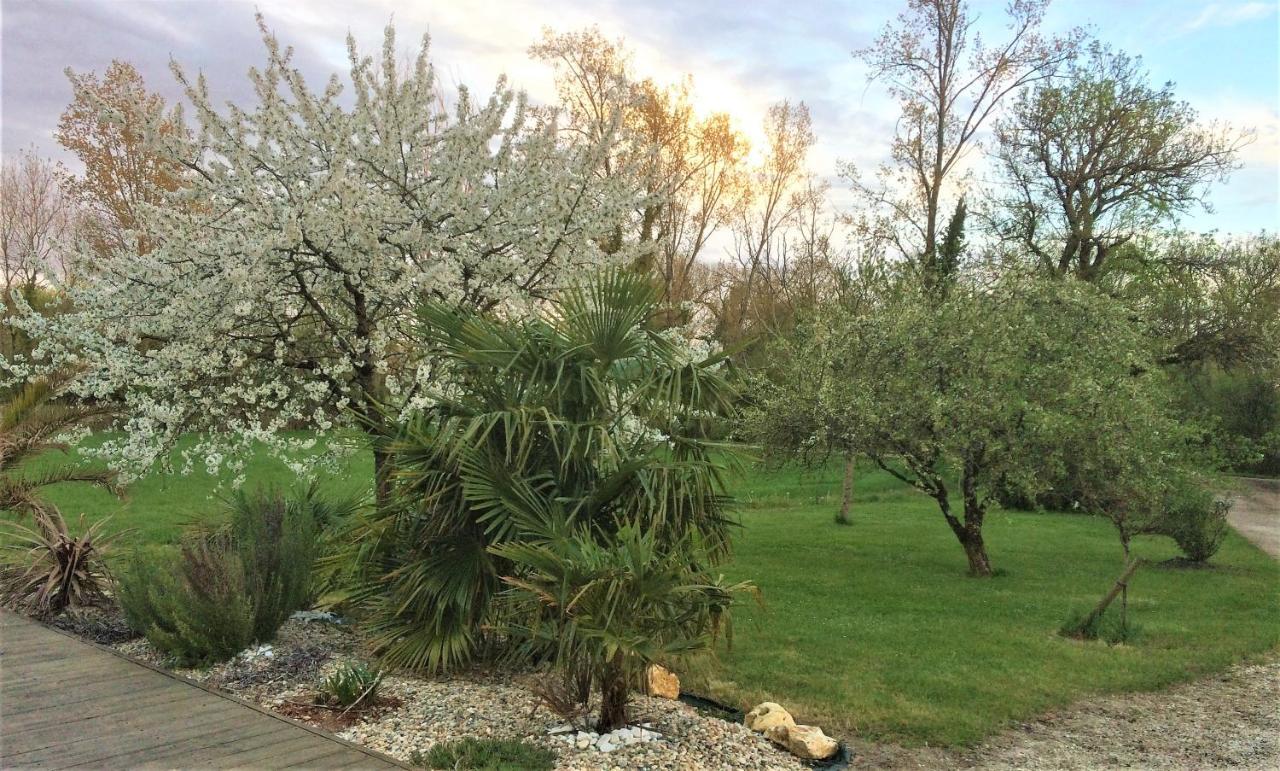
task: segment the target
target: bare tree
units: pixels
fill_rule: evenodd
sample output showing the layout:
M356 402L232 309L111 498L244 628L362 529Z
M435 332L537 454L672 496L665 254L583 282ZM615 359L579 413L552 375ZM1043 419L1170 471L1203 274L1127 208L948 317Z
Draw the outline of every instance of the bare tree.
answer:
M0 353L6 356L30 352L26 335L7 322L17 313L19 296L27 305L42 309L51 295L46 290L52 278L66 283L70 278L69 242L76 238L83 219L74 199L64 190L65 175L58 167L28 149L5 160L0 175L0 268L3 272L4 335L0 345Z
M0 176L0 266L5 320L14 316L19 295L30 304L36 302L38 289L51 277L65 278L68 270L64 259L66 242L73 236L78 219L74 201L64 192L59 171L53 164L30 151L24 151L4 160ZM4 323L3 354L12 355L24 347L20 332Z
M808 109L803 103L793 105L785 101L771 106L765 120L766 149L763 159L751 173L748 192L732 226L732 278L718 319L722 335L733 341L744 336L751 325L752 305L759 302L755 294L771 273L785 264L788 234L805 202L805 193L811 190L811 179L806 167L807 156L815 141Z
M1201 124L1190 105L1175 98L1171 82L1157 88L1150 86L1140 60L1095 43L1084 56L1071 62L1063 79L1044 82L1019 97L1010 118L996 123L997 153L1008 193L998 202L993 219L997 234L1029 250L1048 270L1093 281L1101 274L1115 248L1173 214L1201 205L1210 183L1225 178L1236 166L1236 152L1251 137L1221 124Z
M75 202L63 191L59 169L49 161L28 150L4 160L0 180L0 194L4 203L0 210L0 231L4 288L6 295L11 291L38 283L43 277L53 274L60 278L66 273L62 250L75 225Z
M613 131L617 139L601 170L605 175L634 174L644 194L628 235L642 245L645 265L663 286L665 305L672 310L683 301L698 299L705 287L697 261L714 234L732 218L745 178L746 140L724 112L700 118L693 108L691 79L667 86L635 76L624 40L608 40L597 28L561 34L545 29L542 40L530 48L530 56L555 68L560 111L567 131L589 141ZM617 233L619 244L625 234Z
M887 26L871 46L854 54L870 66L870 79L884 81L902 108L891 149L892 163L881 168L876 184L862 183L851 168L849 175L872 206L867 225L930 275L934 274L944 200L964 159L977 143L979 130L1007 96L1025 86L1047 78L1075 47L1078 31L1065 38L1045 39L1038 30L1049 0L1011 0L1008 6L1009 32L1002 42L987 44L974 30L977 20L964 0L908 0L907 10Z

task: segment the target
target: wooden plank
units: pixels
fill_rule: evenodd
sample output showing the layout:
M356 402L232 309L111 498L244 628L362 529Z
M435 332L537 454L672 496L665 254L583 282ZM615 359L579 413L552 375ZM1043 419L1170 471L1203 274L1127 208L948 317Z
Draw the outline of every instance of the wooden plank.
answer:
M173 674L127 658L114 651L1 611L2 639L0 654L0 767L185 768L220 768L347 767L393 769L407 766Z
M46 672L47 679L29 675L21 680L8 681L0 686L0 698L7 702L21 703L30 698L46 700L43 694L49 694L53 702L63 699L70 701L78 688L110 688L116 693L126 693L140 682L137 672L115 668L80 673L68 666L60 670L56 669Z
M174 706L181 705L189 696L181 691L161 684L150 684L129 693L120 693L113 683L107 683L102 688L86 692L76 692L74 701L48 701L22 705L26 708L18 711L4 711L5 736L13 736L49 722L51 716L60 716L61 722L69 730L78 730L77 724L89 720L97 720L121 712L142 710L165 705Z
M354 751L341 745L318 742L314 744L296 751L285 753L273 752L271 756L264 756L262 765L275 769L306 767L321 767L327 762L332 763L334 754L345 755Z
M272 764L263 760L289 753L297 752L313 746L313 737L308 738L305 732L298 732L294 726L283 724L284 728L289 729L285 735L273 734L266 734L267 742L261 736L242 744L238 742L232 746L227 746L215 757L206 756L189 763L184 762L184 768L275 768ZM158 758L156 762L149 760L141 768L171 768L173 764L164 762Z
M141 682L124 675L119 678L98 678L73 687L55 688L44 686L9 692L0 689L0 714L11 718L42 709L66 708L92 701L107 704L130 699L166 687L165 683L152 679ZM121 680L130 681L124 684Z
M28 754L56 748L72 748L85 743L105 742L110 745L136 733L142 733L152 728L187 735L192 731L199 732L206 721L239 714L233 710L227 710L222 705L201 700L193 701L184 699L177 705L164 705L168 708L162 714L170 718L163 722L155 720L155 714L148 710L116 712L79 725L75 731L68 731L60 715L54 713L37 728L16 733L5 732L5 756L16 758ZM174 715L181 715L180 720L173 720Z
M0 695L6 698L20 698L34 693L67 691L88 684L138 680L139 672L117 666L110 662L95 662L87 665L68 663L47 666L24 667L21 676L6 679L0 683ZM128 690L128 685L119 685L120 690Z
M54 763L58 768L84 765L106 768L120 767L113 759L119 756L157 754L186 749L193 742L227 729L245 731L244 714L237 711L202 710L199 714L170 719L166 722L144 720L128 726L118 726L104 733L94 731L98 735L44 748L15 758L16 762L23 764L36 757L43 763ZM183 719L192 719L191 723L183 724Z
M177 766L184 768L198 767L203 763L223 763L228 754L242 750L251 750L288 740L296 735L289 725L268 720L260 721L255 720L246 725L243 721L231 723L209 731L195 738L157 748L153 747L138 748L110 757L110 766L118 768L129 768L150 766L171 768ZM88 764L83 765L101 764L103 759L99 758Z

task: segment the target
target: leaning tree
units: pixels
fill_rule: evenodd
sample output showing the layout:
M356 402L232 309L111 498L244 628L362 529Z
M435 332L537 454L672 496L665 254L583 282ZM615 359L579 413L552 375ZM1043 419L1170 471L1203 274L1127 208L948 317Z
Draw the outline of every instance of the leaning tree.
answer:
M520 314L579 267L609 259L599 247L634 204L626 181L593 173L610 141L568 141L550 119L537 119L503 79L483 101L460 88L448 112L424 43L407 72L398 60L393 29L388 26L380 58L361 57L349 38L349 85L332 76L322 89L313 89L259 17L267 58L265 68L250 70L257 105L216 109L203 76L192 79L175 63L173 71L193 108L192 134L143 126L148 152L180 163L184 180L161 196L162 204L138 206L138 225L149 248L92 253L95 280L67 288L73 312L49 319L30 316L24 326L42 341L38 354L47 361L76 363L82 393L124 401L123 437L105 446L135 471L163 458L181 433L200 432L202 438L185 457L187 467L199 459L212 469L243 463L236 450L257 441L282 450L309 440L289 439L286 429L327 430L346 422L376 436L389 409L418 404L434 371L411 329L417 303L429 299L460 308L499 308ZM386 495L386 455L375 443L380 499Z

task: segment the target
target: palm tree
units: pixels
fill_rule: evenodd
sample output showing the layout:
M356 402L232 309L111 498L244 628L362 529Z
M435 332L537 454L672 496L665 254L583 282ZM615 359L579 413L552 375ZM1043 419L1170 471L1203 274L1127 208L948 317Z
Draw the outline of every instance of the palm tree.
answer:
M694 538L707 565L728 556L730 528L724 482L725 464L734 460L729 448L708 439L711 429L732 412L735 398L723 356L694 356L685 342L653 323L660 310L659 295L645 278L625 271L607 271L571 288L530 318L511 320L432 303L420 309L423 342L438 352L438 366L448 375L432 406L401 422L390 442L397 504L369 514L350 543L361 581L352 596L366 611L372 639L389 665L422 670L450 669L469 662L495 633L510 634L512 604L499 601L504 579L520 572L510 553L494 547L515 543L554 544L585 538L607 542L629 525L652 536L661 550Z
M107 471L83 469L69 464L49 464L44 456L54 450L68 451L63 438L67 432L84 426L109 414L110 407L57 401L62 379L54 377L30 382L0 403L0 511L8 511L23 516L51 511L53 507L39 495L44 487L61 482L84 482L100 485L115 491L114 475Z
M575 536L510 541L490 547L490 552L511 561L514 574L503 579L510 587L503 595L517 618L510 629L522 645L515 651L550 659L565 676L564 682L577 685L574 712L584 713L593 686L601 695L596 729L602 733L627 724L629 691L648 665L710 647L728 620L728 613L737 593L755 590L750 583L727 584L722 577L709 572L695 536L677 543L663 543L654 531L645 532L632 523L601 539L582 532Z

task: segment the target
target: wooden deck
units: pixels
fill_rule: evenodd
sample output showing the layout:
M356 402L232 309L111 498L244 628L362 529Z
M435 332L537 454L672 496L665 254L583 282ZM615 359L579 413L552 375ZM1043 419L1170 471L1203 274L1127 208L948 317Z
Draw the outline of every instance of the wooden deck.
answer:
M0 768L74 768L97 769L152 768L325 768L402 769L395 761L166 672L150 668L110 651L15 615L0 610Z

